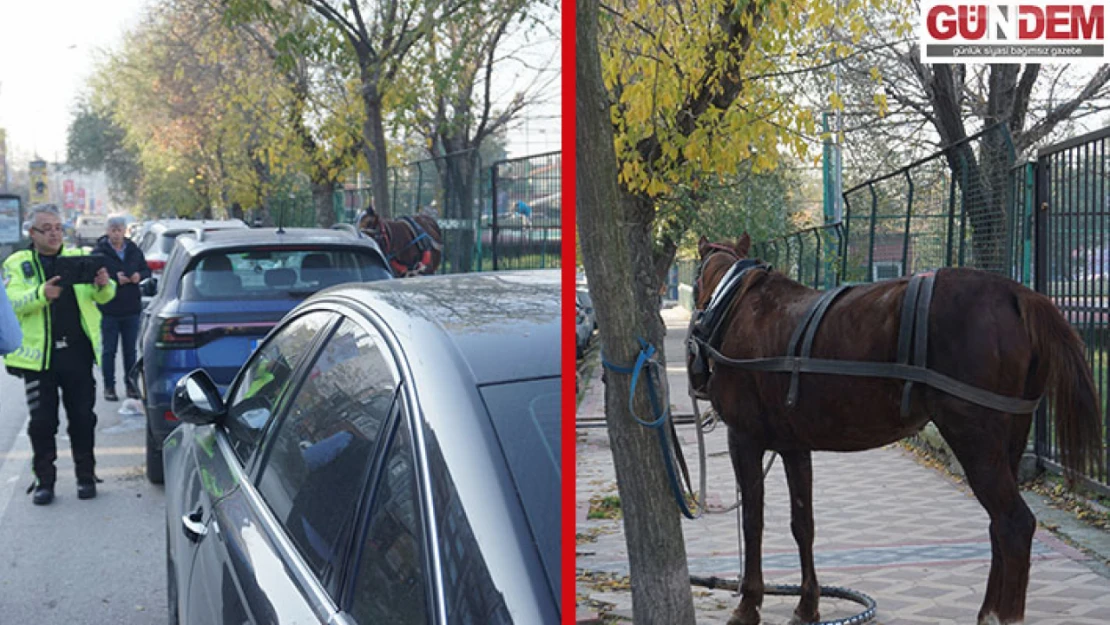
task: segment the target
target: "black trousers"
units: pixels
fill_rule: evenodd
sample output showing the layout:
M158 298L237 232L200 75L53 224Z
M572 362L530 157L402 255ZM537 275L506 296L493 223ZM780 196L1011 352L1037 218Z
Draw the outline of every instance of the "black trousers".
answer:
M67 430L70 440L76 475L78 483L95 482L95 458L93 450L97 417L94 411L96 387L93 371L94 360L91 347L80 346L53 352L50 371L22 371L30 419L28 433L33 451L32 468L40 484L53 485L56 480L55 462L57 458L56 435L59 423L59 393L60 389L68 424Z

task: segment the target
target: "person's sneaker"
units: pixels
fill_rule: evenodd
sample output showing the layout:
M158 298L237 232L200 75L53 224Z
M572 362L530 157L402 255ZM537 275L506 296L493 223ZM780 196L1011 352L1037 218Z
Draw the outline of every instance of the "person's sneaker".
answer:
M80 482L77 485L77 497L82 500L95 498L97 494L96 483L94 482L88 482L84 483Z
M106 387L104 390L104 399L107 401L113 401L111 402L120 401L114 387Z
M46 505L51 503L54 498L54 490L53 485L44 485L40 484L35 487L33 494L33 503L36 505Z

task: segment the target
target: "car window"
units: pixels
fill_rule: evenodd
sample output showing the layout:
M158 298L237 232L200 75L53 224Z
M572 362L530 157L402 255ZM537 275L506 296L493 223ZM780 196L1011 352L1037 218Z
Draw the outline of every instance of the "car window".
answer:
M413 454L408 427L401 418L374 491L367 537L362 546L350 611L358 623L387 623L399 625L422 624L428 623L427 578L424 563L424 535L415 476Z
M344 558L374 451L395 400L396 378L390 356L382 348L382 342L349 320L344 320L318 351L319 355L303 383L290 400L288 412L276 425L266 444L265 459L258 482L258 490L288 533L309 566L321 581L330 587L335 580L331 574Z
M182 278L182 299L186 301L269 298L279 297L301 299L325 287L346 282L376 280L390 277L388 272L372 252L349 249L261 249L211 253L202 256Z
M164 232L161 239L161 253L167 254L171 252L178 236L182 234L192 234L191 232L187 233L181 232Z
M156 236L153 232L147 232L142 238L141 242L139 245L140 249L145 253L149 252L153 244L154 240Z
M245 366L228 399L228 415L224 422L229 440L241 462L245 463L256 448L263 429L276 412L283 394L300 359L307 351L315 336L323 331L335 315L325 312L312 312L297 318L281 328L276 334L256 351Z
M521 499L533 538L537 546L555 596L559 596L558 587L559 578L560 490L560 379L555 377L482 386L481 393L508 464L509 471Z

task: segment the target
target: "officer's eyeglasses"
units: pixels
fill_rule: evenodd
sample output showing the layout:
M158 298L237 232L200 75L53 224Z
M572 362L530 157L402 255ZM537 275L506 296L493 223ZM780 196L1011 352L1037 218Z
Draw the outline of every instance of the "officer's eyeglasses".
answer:
M59 225L60 226L49 226L42 228L34 227L30 227L30 229L44 235L54 232L63 232L63 227Z

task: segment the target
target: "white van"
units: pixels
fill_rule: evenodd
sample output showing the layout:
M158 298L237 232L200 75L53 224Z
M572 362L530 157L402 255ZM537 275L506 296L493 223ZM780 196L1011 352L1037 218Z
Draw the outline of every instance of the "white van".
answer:
M94 245L100 237L106 234L107 217L103 215L81 215L76 220L74 237L76 246L80 247L88 245Z

